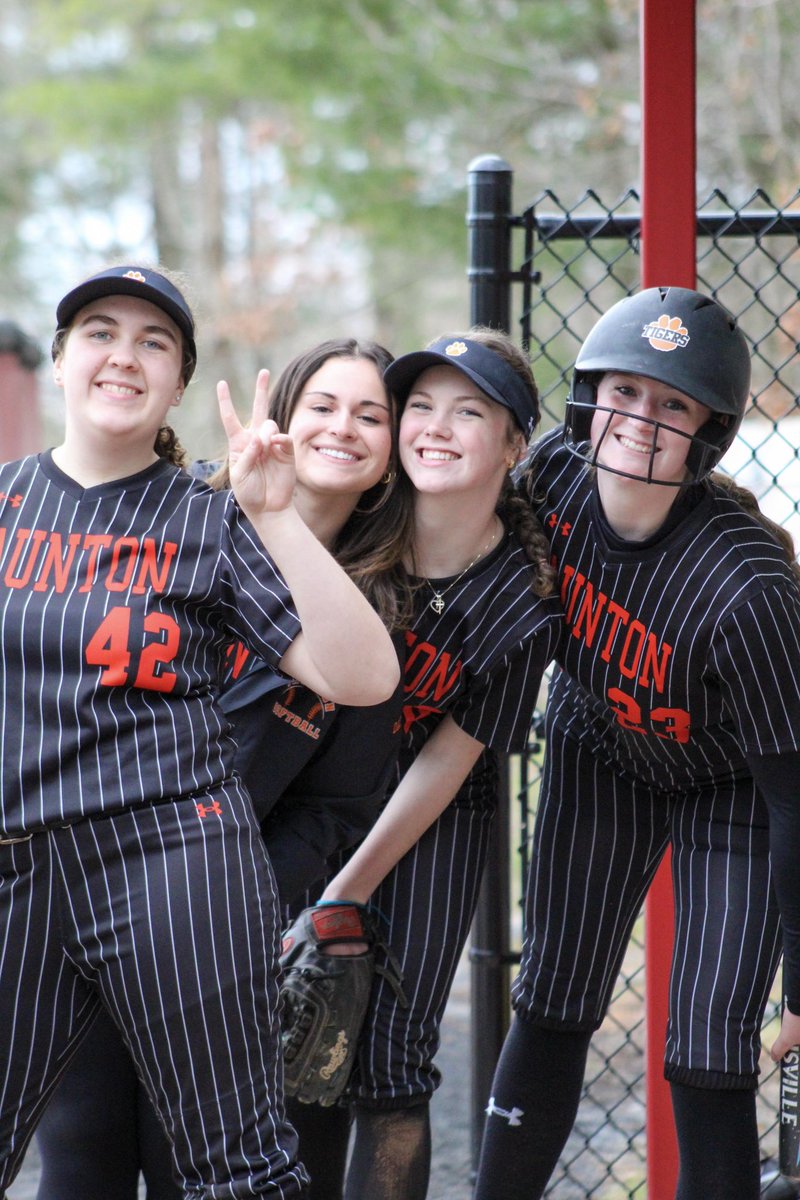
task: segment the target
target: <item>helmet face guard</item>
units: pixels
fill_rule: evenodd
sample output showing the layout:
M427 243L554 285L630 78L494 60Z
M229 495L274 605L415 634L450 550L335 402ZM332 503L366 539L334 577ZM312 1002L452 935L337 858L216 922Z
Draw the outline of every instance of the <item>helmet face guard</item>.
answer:
M627 478L657 485L676 488L685 487L704 478L714 467L724 451L701 436L714 429L726 435L730 432L716 420L710 420L694 435L652 418L626 413L626 419L639 423L651 444L646 466L640 474L609 466L599 461L598 456L609 431L613 420L620 410L591 401L577 401L569 400L563 438L566 448L576 457L591 466ZM680 480L664 480L653 476L658 437L660 429L683 439L688 443L686 459L686 475ZM592 442L588 434L597 413L607 414L601 433ZM584 437L575 437L576 426L588 428Z
M591 465L649 483L680 487L701 480L715 467L735 438L749 398L750 358L746 340L730 314L713 299L688 288L651 288L620 301L601 317L587 337L577 357L566 411L563 440L569 451ZM711 409L708 421L692 436L665 423L636 417L652 430L653 449L641 475L615 470L596 460L598 447L592 448L590 438L600 376L610 371L647 377L694 399ZM653 479L653 463L658 427L689 440L685 477L678 482ZM608 433L610 414L600 440Z

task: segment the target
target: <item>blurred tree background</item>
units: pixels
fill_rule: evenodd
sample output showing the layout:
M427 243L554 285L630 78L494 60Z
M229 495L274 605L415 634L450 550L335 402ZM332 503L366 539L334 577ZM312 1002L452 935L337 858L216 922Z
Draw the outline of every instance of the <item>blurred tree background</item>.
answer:
M499 153L514 167L517 209L548 188L569 206L591 187L609 204L639 180L639 0L297 0L0 0L0 313L48 346L56 299L82 275L128 257L158 261L185 273L200 320L200 369L182 414L181 435L195 453L214 453L218 442L214 382L226 376L242 405L248 404L257 366L279 370L292 354L324 337L350 333L378 337L398 353L467 320L464 209L467 165L479 153ZM717 186L738 203L762 186L778 204L796 192L800 175L800 118L792 86L800 48L800 7L795 0L698 0L698 196ZM59 405L44 368L41 382L50 422L57 429Z

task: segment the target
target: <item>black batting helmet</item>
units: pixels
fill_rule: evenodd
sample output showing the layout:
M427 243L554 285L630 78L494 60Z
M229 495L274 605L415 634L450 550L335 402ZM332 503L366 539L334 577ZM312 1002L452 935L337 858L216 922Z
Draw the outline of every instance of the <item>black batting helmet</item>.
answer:
M601 468L589 442L592 419L597 409L597 383L604 372L611 371L644 376L676 389L712 410L704 425L691 438L686 461L688 482L700 480L713 469L733 442L749 399L750 357L747 344L732 315L715 300L694 290L677 287L653 287L619 301L600 318L587 337L577 356L566 410L564 436L565 445L581 459ZM652 482L652 456L648 476L632 476ZM665 422L648 422L654 426L671 429Z

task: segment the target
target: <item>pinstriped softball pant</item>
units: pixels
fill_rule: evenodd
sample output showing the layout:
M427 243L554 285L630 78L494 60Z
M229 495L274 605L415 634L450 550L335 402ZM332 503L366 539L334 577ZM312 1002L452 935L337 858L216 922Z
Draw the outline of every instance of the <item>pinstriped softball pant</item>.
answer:
M268 1195L287 1200L305 1195L306 1174L296 1160L296 1138L284 1115L279 1047L278 999L274 968L277 951L277 914L272 876L248 799L233 787L208 796L97 819L34 835L29 841L0 847L0 1194L14 1178L50 1091L103 1003L119 1027L172 1141L186 1196L205 1200Z
M402 1006L389 983L377 978L361 1037L350 1097L360 1106L384 1110L407 1107L428 1101L442 1078L434 1062L440 1043L440 1027L458 962L467 939L478 896L495 806L485 801L477 807L452 803L384 880L371 901L388 920L387 939L400 962L409 1007Z
M770 877L766 808L750 779L679 793L661 793L610 770L587 749L551 730L536 822L525 910L526 935L519 975L513 987L514 1006L521 1015L553 1029L592 1030L603 1020L634 922L665 849L671 844L675 910L675 941L671 968L665 1073L671 1081L704 1087L751 1088L756 1085L763 1013L780 955L779 917Z

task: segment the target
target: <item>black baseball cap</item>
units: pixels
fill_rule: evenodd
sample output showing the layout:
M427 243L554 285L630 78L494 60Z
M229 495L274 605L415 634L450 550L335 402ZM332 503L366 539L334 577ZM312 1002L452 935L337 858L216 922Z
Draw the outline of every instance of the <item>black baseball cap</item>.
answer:
M485 394L510 410L522 432L529 438L538 422L540 413L535 391L527 388L519 375L505 358L484 344L467 338L451 337L436 340L426 350L414 352L399 357L384 371L384 381L401 405L405 402L418 376L425 370L433 366L446 365L455 367L466 375Z
M122 265L105 270L88 278L65 295L58 305L56 312L58 328L63 329L68 327L79 310L94 300L106 296L122 294L136 296L151 302L167 314L179 328L185 340L187 353L196 361L195 326L191 311L182 293L164 276L154 270L133 265Z

